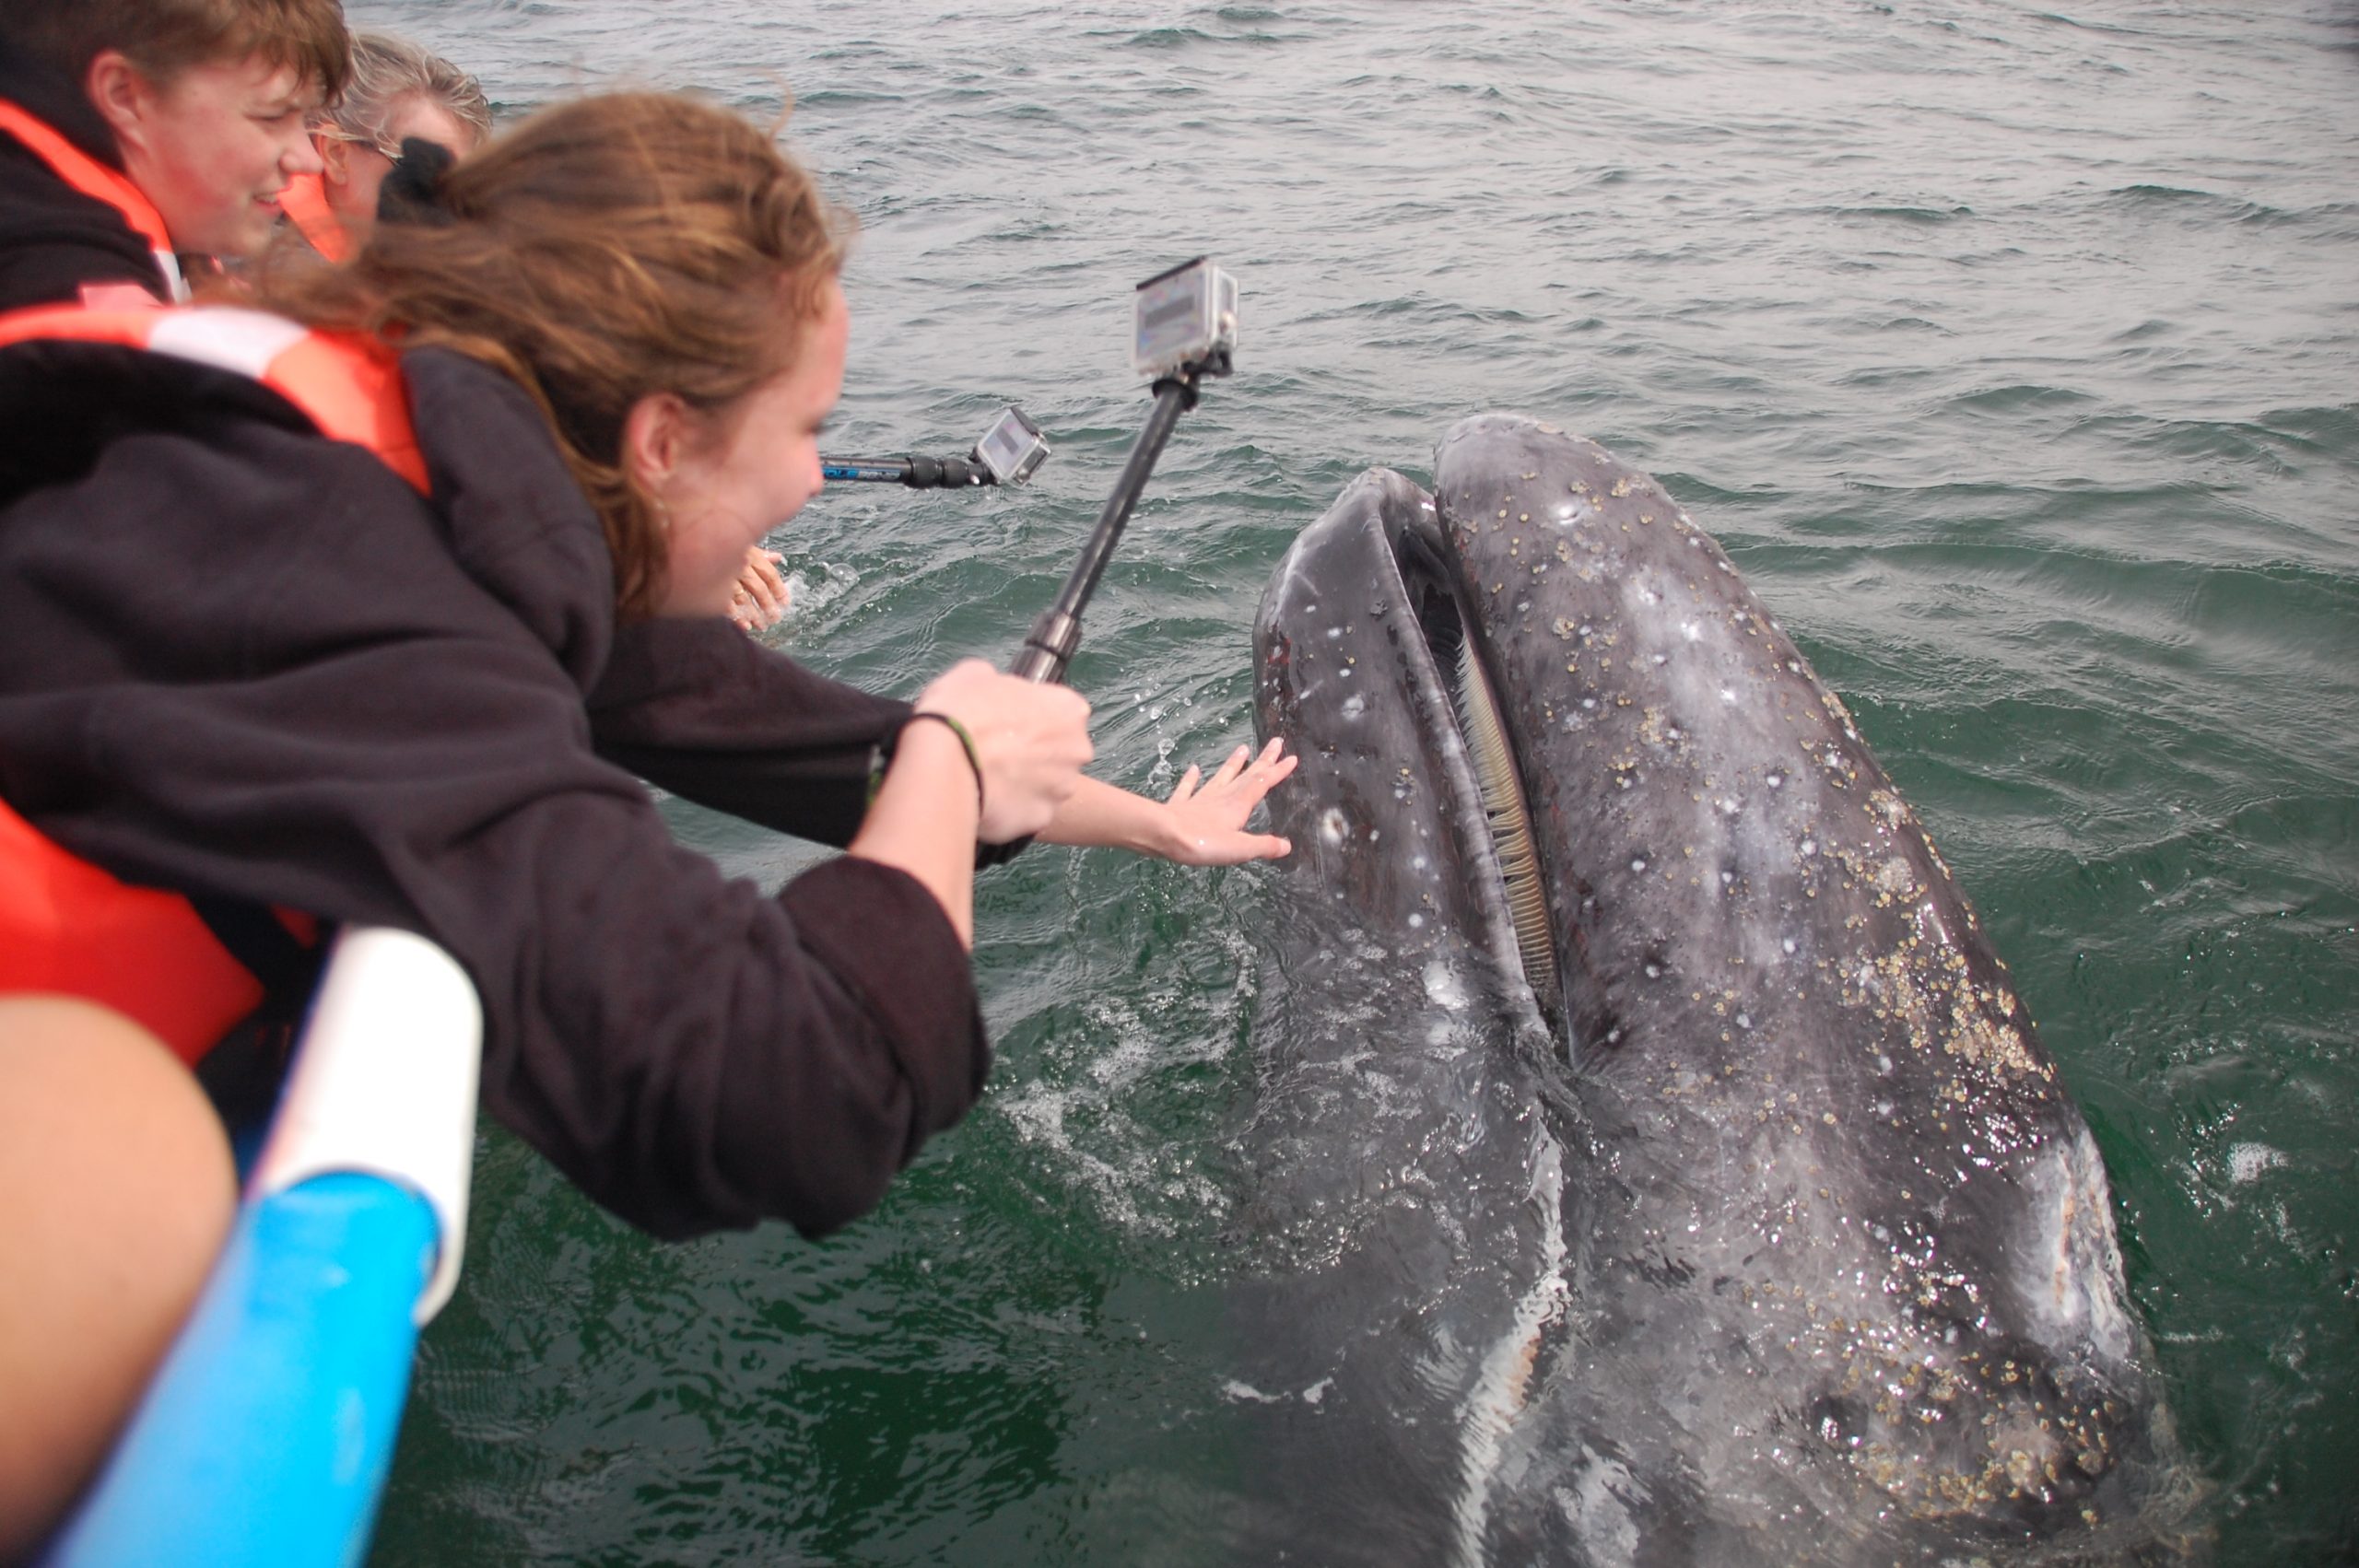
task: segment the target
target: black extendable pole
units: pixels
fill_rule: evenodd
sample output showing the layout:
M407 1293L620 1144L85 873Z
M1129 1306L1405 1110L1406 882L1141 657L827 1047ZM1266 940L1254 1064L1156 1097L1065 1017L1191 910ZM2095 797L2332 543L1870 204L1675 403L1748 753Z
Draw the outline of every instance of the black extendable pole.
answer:
M1120 538L1124 526L1181 414L1195 405L1202 367L1191 364L1177 376L1155 383L1156 404L1088 542L1054 603L1035 621L1011 667L1011 673L1038 685L1061 682L1080 641L1080 618Z
M913 488L953 488L995 485L998 481L989 467L974 457L839 457L823 455L821 460L823 477L829 482L888 483Z

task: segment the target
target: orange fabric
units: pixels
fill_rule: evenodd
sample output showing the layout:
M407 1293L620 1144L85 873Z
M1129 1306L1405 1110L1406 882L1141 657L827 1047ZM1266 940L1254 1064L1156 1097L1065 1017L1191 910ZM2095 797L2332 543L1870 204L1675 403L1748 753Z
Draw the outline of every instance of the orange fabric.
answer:
M123 1013L149 1029L192 1066L263 1000L263 987L214 938L184 896L158 890L135 887L59 848L0 802L0 991L55 992L85 997Z
M328 438L366 447L422 494L431 491L425 461L409 419L406 389L394 351L366 334L313 332L275 358L263 378L265 383L295 403Z
M186 290L170 233L158 210L125 174L88 156L49 124L7 99L0 99L0 128L15 137L74 189L114 207L133 230L147 240L156 254L159 282L171 298L186 298Z
M59 339L111 343L145 348L155 322L162 317L163 311L142 309L96 310L77 305L38 306L0 315L0 347L34 339Z
M215 938L185 896L130 885L55 845L0 801L0 991L49 991L85 996L138 1021L192 1065L263 1000L264 988ZM393 350L360 334L305 333L270 359L260 379L301 409L327 438L364 446L423 494L431 487L408 415L405 385ZM37 341L104 343L148 350L166 323L189 320L189 310L162 307L105 310L59 305L0 315L0 347ZM232 369L238 313L223 312L227 330L213 339L180 343L192 355ZM281 909L276 918L306 946L316 941L317 924L310 916Z
M431 491L425 461L410 422L405 389L394 350L366 334L312 332L272 358L260 380L295 404L326 437L366 447L422 494ZM159 326L182 315L174 310L96 310L76 306L39 307L0 315L0 347L38 339L94 342L148 348Z
M316 172L293 176L278 198L285 214L306 241L328 262L339 264L349 261L353 253L351 240L331 207L324 188L324 176Z

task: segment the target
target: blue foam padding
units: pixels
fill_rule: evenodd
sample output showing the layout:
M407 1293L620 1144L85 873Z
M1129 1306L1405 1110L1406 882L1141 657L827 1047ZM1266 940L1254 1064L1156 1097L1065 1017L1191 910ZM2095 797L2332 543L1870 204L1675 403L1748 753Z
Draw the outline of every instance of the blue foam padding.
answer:
M414 1191L372 1176L339 1172L246 1204L191 1316L93 1490L41 1561L52 1568L142 1568L148 1564L288 1568L363 1561L405 1398L417 1335L411 1314L433 1266L438 1227L431 1207Z

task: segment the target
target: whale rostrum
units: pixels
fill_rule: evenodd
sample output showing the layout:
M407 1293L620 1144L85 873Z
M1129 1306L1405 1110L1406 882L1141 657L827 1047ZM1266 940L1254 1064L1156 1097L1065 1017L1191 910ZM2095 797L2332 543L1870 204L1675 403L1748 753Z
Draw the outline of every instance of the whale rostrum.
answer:
M1371 470L1298 537L1267 589L1255 626L1257 724L1302 757L1271 811L1297 849L1280 870L1258 1041L1261 1096L1245 1139L1259 1267L1235 1308L1270 1492L1247 1536L1332 1562L1799 1562L2179 1561L2201 1548L2195 1500L2123 1282L2104 1168L2089 1130L1953 875L1833 695L1708 536L1658 483L1591 443L1520 416L1484 415L1457 425L1437 451L1435 490Z

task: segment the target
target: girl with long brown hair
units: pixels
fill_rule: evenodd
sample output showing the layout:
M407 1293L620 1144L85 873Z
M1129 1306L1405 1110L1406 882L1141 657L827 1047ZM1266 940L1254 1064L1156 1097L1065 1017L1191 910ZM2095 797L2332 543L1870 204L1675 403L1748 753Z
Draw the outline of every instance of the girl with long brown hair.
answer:
M0 800L55 844L138 885L422 932L467 968L486 1012L483 1102L607 1208L663 1237L780 1217L815 1235L863 1213L922 1142L972 1104L990 1063L967 954L978 849L1024 837L1121 845L1203 864L1285 852L1243 822L1291 759L1244 755L1157 802L1087 779L1086 704L966 661L903 704L825 681L737 633L724 616L746 548L820 487L816 433L839 391L847 335L842 220L767 135L723 111L675 97L626 94L543 112L446 176L441 223L382 226L349 266L262 284L259 310L220 308L89 329L53 324L0 349ZM204 1102L135 1029L75 1001L0 997L1 1231L13 1282L0 1317L0 1397L15 1443L41 1454L44 1492L0 1498L0 1554L76 1485L189 1297L229 1211L229 1160ZM673 844L636 775L754 820L848 848L769 897ZM392 390L352 427L319 391L324 364L339 388ZM4 1153L40 1129L39 1166Z

